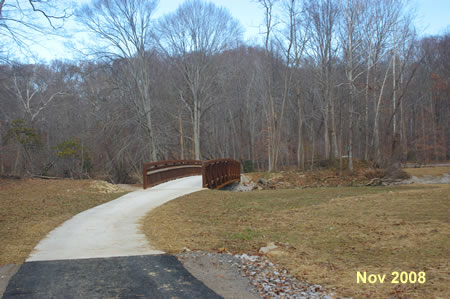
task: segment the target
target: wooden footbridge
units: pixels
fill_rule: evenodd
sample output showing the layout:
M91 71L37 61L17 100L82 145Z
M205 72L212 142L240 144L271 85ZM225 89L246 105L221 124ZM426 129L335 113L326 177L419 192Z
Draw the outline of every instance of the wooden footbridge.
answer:
M144 189L175 179L189 176L202 175L202 183L204 188L215 189L219 189L233 182L240 181L240 162L232 159L217 159L215 160L202 161L200 160L170 160L147 163L143 163L143 185Z

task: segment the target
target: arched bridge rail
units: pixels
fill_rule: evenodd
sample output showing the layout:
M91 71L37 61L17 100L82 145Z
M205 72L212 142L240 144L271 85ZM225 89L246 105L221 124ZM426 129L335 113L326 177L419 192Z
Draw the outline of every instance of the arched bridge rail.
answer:
M203 184L203 188L215 189L219 189L233 182L240 181L240 162L232 159L219 159L215 160L210 160L203 162L202 170Z
M144 189L175 179L195 175L202 175L202 161L196 160L164 160L166 161L161 161L143 164L143 185Z
M175 179L188 176L198 175L202 175L203 187L211 189L219 189L226 185L236 181L240 181L240 164L238 161L231 159L218 159L216 160L201 161L199 160L170 160L147 163L143 164L143 185L144 189Z

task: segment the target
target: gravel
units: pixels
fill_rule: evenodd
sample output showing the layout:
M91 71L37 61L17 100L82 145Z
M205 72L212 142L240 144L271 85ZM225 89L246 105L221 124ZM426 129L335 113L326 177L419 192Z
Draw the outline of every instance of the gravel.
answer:
M258 186L255 182L251 181L248 177L242 174L241 173L241 177L240 182L234 182L222 188L221 190L227 191L238 192L248 192L254 190L258 188Z
M234 255L227 253L212 253L200 251L190 251L182 253L177 256L180 260L191 273L219 294L227 298L246 298L255 297L248 294L257 294L257 297L268 298L319 298L326 299L333 298L334 294L329 292L322 286L315 284L310 284L298 280L285 269L280 269L264 256L253 256L245 254L238 255ZM235 293L227 293L227 287L223 287L225 276L227 285L234 289ZM198 277L201 273L206 274L202 277ZM212 268L215 275L210 274ZM240 293L235 292L240 289Z
M413 176L409 179L403 181L402 183L405 184L414 184L412 183L419 184L449 184L450 182L450 174L446 173L441 176L434 176L426 175L422 177L419 177Z
M238 192L248 192L253 190L257 188L257 184L256 184L253 182L244 183L240 182L234 182L222 188L221 190L227 191Z

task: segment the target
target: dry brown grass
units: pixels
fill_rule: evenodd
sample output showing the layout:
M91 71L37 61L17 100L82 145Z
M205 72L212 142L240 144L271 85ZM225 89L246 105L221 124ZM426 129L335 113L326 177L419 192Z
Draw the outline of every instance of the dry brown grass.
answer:
M31 251L44 236L53 229L76 214L90 208L116 198L126 193L113 188L105 191L104 184L89 180L51 180L29 179L20 180L0 179L0 264L22 264Z
M274 261L301 279L326 286L342 296L368 297L418 297L423 298L444 297L450 293L449 271L450 243L449 205L450 185L434 186L423 186L318 188L301 190L273 190L238 193L219 191L202 191L172 201L152 211L145 219L143 228L151 242L159 248L170 253L180 252L183 247L201 250L217 250L225 248L234 253L241 252L256 254L259 248L270 242L290 243L282 249L288 254L271 257ZM426 271L426 284L391 285L392 271ZM376 274L388 274L385 284L366 285L356 284L356 271L366 271Z
M426 175L435 176L440 176L444 174L449 174L450 172L450 166L445 166L447 167L433 167L413 168L408 168L402 169L406 172L411 176L422 177Z

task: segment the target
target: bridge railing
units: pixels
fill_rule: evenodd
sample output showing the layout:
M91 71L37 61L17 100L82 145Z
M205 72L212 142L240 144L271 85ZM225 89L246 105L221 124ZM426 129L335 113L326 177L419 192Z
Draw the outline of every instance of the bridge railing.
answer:
M203 184L204 188L214 189L218 189L232 182L240 181L240 162L232 159L218 159L214 160L210 160L203 162L202 170Z
M165 161L161 161L143 164L143 188L145 189L156 185L165 182L178 178L195 175L202 175L202 161L196 160L167 160Z
M170 160L147 163L143 164L143 185L144 189L175 179L195 175L202 175L202 186L205 188L214 189L218 189L228 184L236 181L240 181L240 162L232 159L218 159L214 160L203 161L197 160Z

